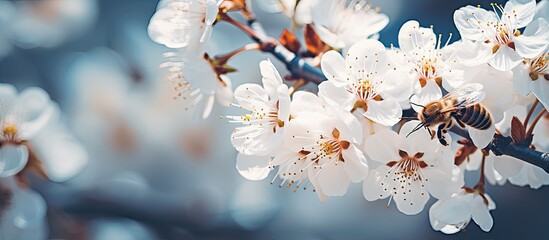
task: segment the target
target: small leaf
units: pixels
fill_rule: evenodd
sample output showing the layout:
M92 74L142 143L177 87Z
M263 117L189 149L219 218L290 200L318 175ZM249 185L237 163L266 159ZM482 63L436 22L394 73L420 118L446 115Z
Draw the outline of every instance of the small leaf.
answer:
M301 47L301 44L295 35L291 32L286 29L285 28L279 38L282 45L292 52L297 54L299 51Z
M521 144L525 143L526 135L526 130L524 126L520 120L515 116L512 118L511 125L511 137L515 143L520 144Z
M324 42L322 42L322 41L311 24L307 24L304 29L305 44L306 44L307 51L311 53L315 56L319 55L319 54L323 53L326 48L326 46Z

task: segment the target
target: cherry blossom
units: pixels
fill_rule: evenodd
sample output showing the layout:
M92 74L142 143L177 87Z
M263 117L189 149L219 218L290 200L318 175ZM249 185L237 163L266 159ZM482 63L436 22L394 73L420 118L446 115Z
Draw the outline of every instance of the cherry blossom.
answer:
M524 1L510 0L504 6L492 3L491 5L494 11L488 11L478 7L468 6L458 9L454 14L454 21L462 37L463 42L462 51L459 55L463 64L475 65L489 62L492 67L502 71L510 70L519 64L523 58L532 58L538 55L545 50L549 43L549 25L545 19L534 19L536 4L535 0ZM521 33L519 29L526 27L524 33Z
M446 199L441 199L431 206L429 213L430 222L433 229L448 234L453 234L458 232L465 228L472 219L484 232L489 232L493 225L493 220L489 211L496 208L494 201L486 194L482 194L471 189L462 189L451 197Z
M517 67L513 69L513 77L514 87L517 92L523 95L526 95L531 92L536 96L546 109L549 109L549 47L542 54L531 59L526 59L520 63Z
M420 27L419 22L411 20L403 24L398 35L400 50L394 50L396 59L393 59L393 63L404 69L410 69L414 84L415 93L419 99L427 97L434 94L438 98L442 97L440 87L444 87L445 90L451 91L462 85L465 81L464 76L464 72L456 63L455 51L455 46L448 46L450 38L444 43L442 43L442 35L436 37L432 29Z
M391 126L398 122L402 114L402 109L398 102L406 100L411 94L413 90L411 81L406 77L406 73L399 70L388 62L387 57L387 51L381 42L369 39L359 41L350 48L345 59L338 53L334 51L330 51L323 55L321 64L323 73L329 79L319 85L319 96L329 103L337 105L345 110L353 112L357 110L361 111L364 116L376 122L387 126Z
M249 113L241 116L227 116L230 122L239 123L244 126L238 127L232 132L231 141L234 147L239 151L239 155L237 159L237 168L244 177L255 180L260 180L266 177L264 168L269 166L270 158L280 146L284 129L290 118L290 99L288 89L283 83L279 73L270 61L262 61L260 64L263 86L256 84L244 84L239 86L235 91L234 97L238 103L234 105L249 111ZM259 177L257 171L260 171Z
M148 28L148 32L151 39L155 42L164 45L169 48L184 48L190 45L196 49L198 43L204 43L210 38L213 24L217 17L218 11L218 3L214 0L165 0L159 2L157 10L151 18Z
M411 215L421 212L431 195L436 198L441 199L449 197L464 185L463 174L458 167L454 165L449 149L440 144L425 131L420 131L405 138L420 121L411 121L404 124L398 134L390 130L382 130L365 140L366 147L365 152L371 160L377 163L378 167L372 171L363 184L364 197L370 201L390 197L390 202L393 198L400 212Z
M305 0L297 6L299 11L306 12L310 12L311 20L321 40L333 48L337 49L346 48L359 41L371 37L377 38L377 33L383 29L388 24L389 20L387 15L380 13L365 1L359 0L345 1L347 0ZM300 22L305 22L309 19L305 19Z

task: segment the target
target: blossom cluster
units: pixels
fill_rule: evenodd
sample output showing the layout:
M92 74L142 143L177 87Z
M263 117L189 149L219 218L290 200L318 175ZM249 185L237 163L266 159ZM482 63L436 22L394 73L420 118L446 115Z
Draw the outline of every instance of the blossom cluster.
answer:
M462 39L457 41L434 33L434 27L424 27L414 19L403 24L398 35L398 46L386 46L377 40L378 32L388 24L388 17L363 1L328 0L278 1L278 8L292 18L292 25L305 27L305 42L309 42L307 54L298 54L299 44L292 52L304 58L311 55L311 38L317 37L322 43L317 45L313 54L321 60L317 64L327 80L319 84L317 93L289 88L270 60L262 60L259 65L262 84L246 83L234 88L234 98L223 67L226 61L216 62L205 55L203 50L216 19L226 19L228 8L223 8L223 1L203 0L170 0L161 2L149 25L149 34L153 40L177 51L178 60L169 61L170 79L186 78L185 83L177 82L177 86L187 86L187 92L196 87L211 98L201 116L208 117L214 97L224 105L231 105L242 109L243 114L226 116L229 122L238 124L231 136L231 143L237 151L236 168L244 178L256 181L266 179L273 170L272 184L293 189L313 189L322 202L330 197L345 195L351 183L362 183L365 200L388 199L388 205L393 201L400 212L410 215L422 212L431 196L439 200L428 210L432 229L449 234L463 230L472 219L483 231L489 231L494 223L489 212L495 209L495 203L485 191L485 180L492 184L502 184L508 181L512 184L536 188L549 183L549 174L535 166L510 156L498 156L485 150L496 133L506 134L511 132L512 118L528 119L538 102L544 107L534 125L531 146L540 151L549 151L548 136L549 119L543 116L549 107L549 45L548 2L510 0L504 5L490 4L490 11L477 6L466 6L454 11L454 22ZM473 187L464 186L464 172L481 169L479 183ZM471 139L462 139L447 132L452 123L466 129ZM453 105L448 108L437 107L435 116L430 115L428 105L438 103ZM409 120L402 112L417 112L419 119ZM207 57L189 61L197 56ZM200 63L205 66L191 66Z

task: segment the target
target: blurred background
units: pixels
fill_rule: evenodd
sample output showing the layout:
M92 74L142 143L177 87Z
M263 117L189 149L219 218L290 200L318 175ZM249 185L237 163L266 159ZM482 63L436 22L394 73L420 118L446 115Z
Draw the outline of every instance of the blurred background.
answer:
M491 212L495 223L490 233L484 233L474 223L461 233L449 236L432 230L428 217L428 204L423 212L414 216L403 215L393 206L387 207L386 199L368 203L363 197L360 184L353 184L346 196L329 198L326 203L320 203L313 191L296 191L269 184L270 180L252 182L240 177L235 168L236 151L231 147L229 136L234 126L217 117L230 114L236 110L217 106L208 120L197 120L189 113L166 102L164 86L165 72L158 66L165 61L162 56L168 49L151 41L147 34L147 25L156 8L157 0L46 0L10 1L0 0L0 82L13 84L20 91L29 86L43 87L59 105L64 113L63 120L89 153L89 164L75 177L63 183L54 183L31 175L32 186L44 199L48 207L45 221L28 228L14 227L3 221L0 230L0 239L363 239L463 239L542 238L546 234L549 192L547 186L537 190L509 185L487 187L487 191L497 203L497 209ZM453 11L462 6L482 4L488 7L489 1L387 0L369 1L390 17L390 23L380 34L380 39L387 47L391 43L397 44L397 35L401 25L408 20L417 19L422 26L434 25L435 32L445 34L454 33L454 40L460 39L453 23ZM258 63L270 55L255 52L247 52L232 59L230 64L239 70L230 76L234 87L246 82L260 82ZM215 27L208 53L212 55L228 52L251 41L246 36L224 22ZM285 15L268 13L254 6L255 12L269 35L277 37L290 22ZM466 181L470 186L477 181L478 172L470 172ZM283 66L271 58L283 75L286 71Z

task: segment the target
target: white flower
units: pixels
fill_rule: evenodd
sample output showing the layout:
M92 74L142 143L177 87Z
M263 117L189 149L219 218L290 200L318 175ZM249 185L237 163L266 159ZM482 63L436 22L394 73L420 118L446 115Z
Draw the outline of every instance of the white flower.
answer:
M439 143L436 139L432 140L430 135L425 131L419 131L405 138L420 121L410 121L403 125L399 134L389 130L382 130L365 140L366 147L365 152L371 160L380 164L376 169L372 171L363 184L363 191L365 199L372 201L389 197L395 200L398 209L403 213L411 215L421 212L431 195L439 199L447 198L463 186L463 176L459 168L453 164L453 158L447 153L451 152Z
M444 87L447 91L451 91L459 87L464 83L463 70L457 67L456 61L454 56L455 46L447 46L450 39L441 47L441 34L437 39L432 29L420 27L418 22L413 20L405 23L401 28L398 36L400 49L395 51L397 59L402 58L393 62L393 63L410 70L412 74L409 76L413 78L415 92L418 98L422 99L426 95L437 94L441 94L440 87Z
M298 10L305 8L309 8L306 12L310 12L311 16L310 21L313 23L317 33L322 41L335 49L346 48L359 41L371 37L376 37L377 33L383 29L388 24L389 20L388 16L379 12L364 1L360 0L347 1L345 0L308 0L298 4ZM306 21L310 19L297 20L300 21Z
M49 96L44 90L34 87L28 88L19 94L13 86L8 84L0 84L0 177L6 177L16 174L23 169L28 160L30 154L34 153L42 163L50 180L60 182L72 178L82 170L88 161L88 156L81 144L76 141L60 123L58 118L59 112L58 106L50 100Z
M292 114L294 105L308 105L312 106L309 111L301 111L290 121L284 134L284 145L287 151L276 155L272 165L280 165L278 175L285 180L281 183L289 182L289 187L296 182L296 189L303 186L302 182L308 179L315 189L322 201L327 196L341 196L345 194L350 183L362 181L368 174L368 167L365 156L358 148L362 140L362 130L359 122L352 114L332 106L318 107L323 105L320 99L313 94L301 91L295 93L292 103Z
M548 49L540 55L530 59L526 59L513 70L513 81L515 90L520 94L525 95L531 92L536 96L546 109L549 109L549 49Z
M229 106L233 96L231 80L228 76L216 73L211 64L203 58L199 58L193 55L185 55L181 56L177 53L167 53L166 56L170 60L160 66L168 69L168 73L166 78L168 82L172 83L175 94L174 98L189 102L192 108L197 107L201 117L205 119L209 116L212 110L215 100L222 106Z
M217 17L218 11L218 3L214 0L166 0L160 2L157 10L151 19L148 28L148 32L151 39L155 42L164 45L169 48L183 48L190 45L194 48L198 47L196 43L202 43L208 40L211 34L212 26Z
M493 220L489 211L494 210L496 206L492 199L486 194L481 194L471 189L462 189L450 198L440 200L431 206L429 213L430 222L433 229L448 234L453 234L458 232L465 228L472 219L484 232L489 232L493 225Z
M233 132L231 136L231 141L233 145L239 152L237 159L237 168L243 177L253 180L260 180L266 177L265 168L269 167L270 158L280 146L284 129L290 118L290 99L287 85L283 85L282 78L272 63L264 60L260 64L263 86L255 84L242 84L235 90L234 97L238 103L235 105L249 111L249 113L241 116L227 116L230 122L241 123L243 127L237 127Z
M549 25L545 19L534 19L535 10L536 4L534 0L523 1L511 0L506 3L505 7L497 4L490 4L495 11L488 11L481 8L470 6L462 7L454 13L454 20L463 40L462 51L460 57L465 64L474 65L480 64L488 62L492 67L503 71L510 70L519 64L523 58L532 58L540 54L549 45ZM518 30L525 27L524 35Z
M323 55L321 64L323 73L329 79L319 85L319 96L328 102L339 106L345 110L353 112L358 109L362 110L364 116L376 122L390 127L399 121L402 114L402 110L398 102L407 100L413 91L412 84L405 72L399 71L387 61L387 52L384 46L379 41L369 39L360 41L353 45L349 50L345 59L338 53L334 51L330 51Z

